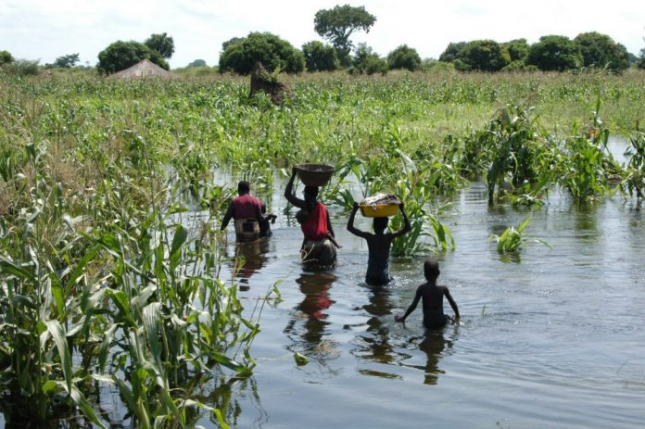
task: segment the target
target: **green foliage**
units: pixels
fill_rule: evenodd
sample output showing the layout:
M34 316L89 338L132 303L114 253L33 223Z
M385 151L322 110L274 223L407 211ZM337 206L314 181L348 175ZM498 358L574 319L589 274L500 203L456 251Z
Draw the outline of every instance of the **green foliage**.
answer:
M33 61L29 60L20 59L4 65L3 70L9 74L19 76L34 76L39 74L40 70L39 61L37 60Z
M456 59L461 61L459 69L463 71L481 71L492 72L499 71L511 62L511 58L508 52L504 46L492 40L476 40L467 43L460 49Z
M5 50L1 51L0 52L0 66L14 62L15 60L11 54L11 53Z
M145 59L147 59L167 70L169 69L168 64L158 52L150 49L147 45L133 41L128 42L118 41L113 43L99 53L99 62L96 67L101 73L110 74L126 69Z
M500 236L493 234L489 237L489 241L495 240L497 244L497 251L502 254L513 253L519 252L527 242L534 242L544 244L545 246L550 247L546 242L536 239L528 239L523 235L524 231L529 224L531 219L529 215L516 229L512 226L508 227Z
M62 56L57 58L52 65L59 68L69 68L73 67L80 61L79 54L78 53L72 54Z
M451 63L455 61L458 57L461 50L466 44L466 42L461 42L453 43L451 42L440 56L439 61Z
M198 67L203 67L207 66L207 64L205 60L201 59L197 59L187 65L187 67L191 68Z
M530 49L530 47L525 38L518 39L512 40L503 44L503 45L507 50L510 56L511 62L521 61L525 61L528 56Z
M305 59L302 53L296 49L288 42L270 33L252 32L245 38L228 43L220 56L219 69L220 73L231 72L244 75L251 73L256 62L260 62L269 71L280 70L289 73L299 73L303 71L305 66Z
M416 71L421 66L421 59L416 50L405 45L401 45L393 51L388 54L387 58L389 69L406 69L410 71Z
M626 168L626 177L622 178L622 186L632 197L634 194L641 199L645 199L645 133L639 132L630 137L630 145L627 150L626 154L629 158Z
M175 50L174 46L174 42L173 38L169 36L165 32L160 34L153 34L143 43L147 46L152 50L158 52L162 58L167 59L171 58Z
M612 38L607 35L594 32L580 33L573 41L579 47L583 61L583 66L610 70L617 72L623 71L629 67L629 62L628 53L625 47L618 43L614 42Z
M487 173L487 180L489 204L493 203L495 197L499 198L506 193L523 192L530 192L534 186L539 190L543 189L544 183L538 183L542 180L548 180L549 176L545 174L539 175L537 169L541 154L548 147L538 141L538 129L531 108L507 105L499 111L497 115L491 122L487 133L481 135L480 141L488 147L488 152L486 156L490 161Z
M640 52L640 56L637 62L637 67L640 69L645 70L645 48L643 48Z
M542 36L539 41L531 46L526 62L527 64L536 66L539 70L546 71L564 71L579 68L583 63L583 58L578 45L566 36L550 35L548 36Z
M306 68L308 72L329 71L333 71L340 68L340 64L335 49L331 46L329 46L317 41L312 41L302 45L302 50L305 60Z
M388 63L383 59L369 47L366 44L362 43L357 48L352 63L351 73L356 74L364 74L371 75L377 73L385 74L388 70Z
M346 67L350 64L350 55L353 45L349 38L356 31L361 30L368 33L376 21L376 17L367 12L363 6L357 7L346 5L341 6L336 6L332 9L324 9L320 10L315 14L314 21L314 31L329 42L336 48L338 57L342 65Z

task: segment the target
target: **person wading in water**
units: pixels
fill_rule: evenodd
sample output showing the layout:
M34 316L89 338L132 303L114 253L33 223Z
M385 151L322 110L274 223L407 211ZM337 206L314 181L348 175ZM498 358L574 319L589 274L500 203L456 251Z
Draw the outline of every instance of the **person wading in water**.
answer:
M336 245L334 239L335 235L331 224L326 206L317 200L319 189L317 186L305 186L304 191L304 200L297 198L293 193L293 187L297 171L294 167L291 176L285 190L285 197L291 204L301 209L296 215L297 220L301 225L301 229L304 235L304 239L301 249L301 255L303 263L307 265L327 268L335 265L337 257L336 250Z
M226 212L222 221L221 230L225 230L231 219L234 219L236 236L237 241L252 241L261 237L261 225L269 222L262 213L262 205L259 199L250 194L250 184L246 181L240 181L238 184L238 196L233 198Z

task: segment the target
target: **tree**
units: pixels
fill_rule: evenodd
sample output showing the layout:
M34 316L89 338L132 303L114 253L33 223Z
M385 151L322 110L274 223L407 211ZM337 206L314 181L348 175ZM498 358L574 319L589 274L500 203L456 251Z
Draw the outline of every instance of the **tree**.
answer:
M326 45L318 41L312 41L302 45L302 50L305 60L307 70L311 72L322 71L332 71L337 70L340 66L336 51L332 46Z
M640 52L640 56L637 63L637 67L640 69L645 69L645 48L642 48Z
M191 68L192 67L202 67L207 66L207 64L205 60L201 59L197 59L190 63L189 63L187 67Z
M158 51L150 49L147 45L137 42L132 41L128 42L118 41L113 43L98 54L99 60L97 68L101 73L111 74L128 68L145 59L147 59L167 70L170 68L167 63Z
M0 51L0 66L5 64L9 64L15 61L15 60L12 55L8 51L4 50L5 51Z
M364 42L358 45L352 64L353 68L352 73L373 75L375 73L380 73L385 74L388 70L388 63L383 59L368 46Z
M530 65L534 65L543 71L563 71L576 68L582 65L583 60L578 46L566 36L552 35L542 36L539 41L531 46L529 52L526 63Z
M69 68L73 67L80 61L79 54L78 53L72 54L62 56L57 58L52 65L58 68Z
M525 61L528 55L530 49L530 45L528 44L526 39L523 38L519 39L515 39L503 44L503 45L507 50L510 56L511 62L520 61Z
M157 52L165 59L170 59L174 52L174 41L172 37L167 36L165 32L161 34L153 34L144 42L146 46L153 50Z
M389 69L406 69L410 71L415 71L421 66L421 59L416 50L405 45L401 45L393 51L388 54L387 60Z
M304 70L305 62L303 54L288 42L270 33L251 32L246 38L226 44L226 48L220 56L219 69L222 74L227 71L245 75L251 73L256 62L260 62L268 71L272 72L277 69L290 73L299 73Z
M466 42L461 42L453 43L451 42L440 56L439 61L452 63L457 59L458 55L461 50L466 44Z
M314 19L314 30L323 38L330 41L335 48L341 63L345 67L349 65L350 61L350 53L353 47L352 43L349 39L353 32L359 30L364 30L367 34L376 21L376 17L367 12L363 6L359 7L355 7L348 5L337 6L332 9L324 9L317 12Z
M458 69L475 70L479 71L494 72L501 70L511 62L511 58L508 52L504 46L492 40L475 40L465 44L458 54L456 58L462 62L459 65Z
M580 33L573 41L579 48L582 56L583 66L587 67L602 68L606 68L610 70L619 72L629 67L629 58L626 48L622 45L615 42L607 35L595 32Z

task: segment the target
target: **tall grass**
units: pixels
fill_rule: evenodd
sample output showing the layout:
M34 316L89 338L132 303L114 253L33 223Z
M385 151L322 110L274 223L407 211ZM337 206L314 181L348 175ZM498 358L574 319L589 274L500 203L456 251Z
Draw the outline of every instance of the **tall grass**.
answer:
M248 376L255 366L249 349L258 329L258 313L243 309L235 286L219 280L221 237L215 224L235 186L218 178L246 178L266 193L275 192L274 173L297 162L324 162L336 165L338 173L323 197L348 209L358 197L386 190L402 197L414 230L393 245L394 255L454 250L456 244L443 218L442 199L481 177L488 182L493 203L539 200L558 184L582 204L610 195L609 178L619 177L625 198L643 198L642 137L638 128L643 123L644 73L629 72L625 76L548 74L480 75L392 73L386 76L358 77L336 74L284 78L293 94L281 107L248 99L248 80L230 76L191 76L171 81L117 81L86 73L43 75L34 77L0 74L0 363L0 380L8 393L1 402L7 422L42 425L51 419L83 416L98 426L111 424L96 398L109 386L118 390L133 426L190 427L201 413L211 413L220 426L226 427L226 416L213 405L200 401L203 388L224 385L228 379ZM606 152L609 132L633 133L630 163L621 167ZM200 225L187 221L183 213L208 207L211 217ZM602 100L604 121L600 121L598 100ZM394 218L390 227L398 228L402 219Z

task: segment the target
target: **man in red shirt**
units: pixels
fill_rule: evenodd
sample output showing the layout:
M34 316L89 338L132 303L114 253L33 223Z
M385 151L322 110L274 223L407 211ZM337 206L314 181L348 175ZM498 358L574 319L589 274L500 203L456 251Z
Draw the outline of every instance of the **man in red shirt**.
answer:
M225 230L232 217L235 221L235 225L236 237L238 241L251 241L260 237L260 224L266 221L262 213L262 205L259 199L250 194L250 184L246 181L240 181L238 184L238 196L233 198L226 212L222 221L221 230Z
M301 225L301 229L304 235L303 244L301 248L301 255L303 263L320 267L331 267L335 265L337 256L336 253L336 248L333 242L335 235L329 217L326 206L317 200L319 188L314 186L305 186L304 193L305 200L297 198L293 193L293 186L296 175L296 169L294 168L290 179L285 190L285 196L288 201L295 206L301 209L296 216Z

